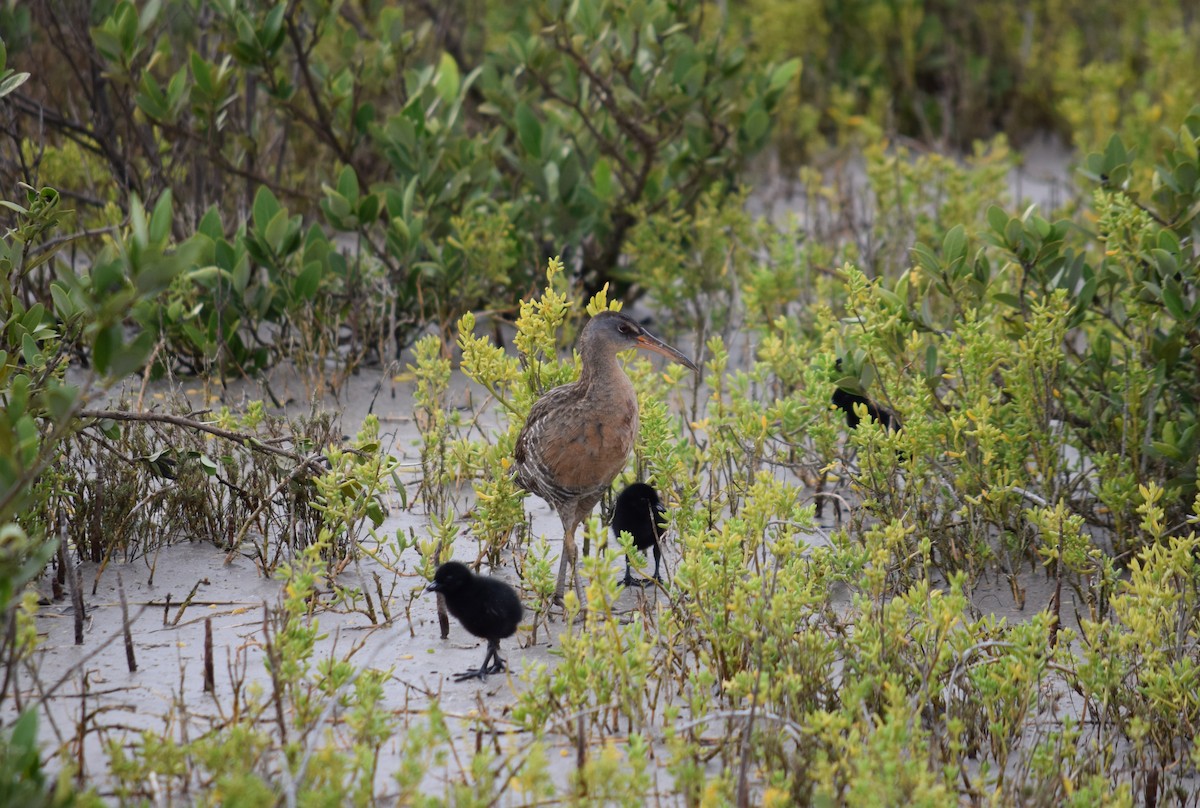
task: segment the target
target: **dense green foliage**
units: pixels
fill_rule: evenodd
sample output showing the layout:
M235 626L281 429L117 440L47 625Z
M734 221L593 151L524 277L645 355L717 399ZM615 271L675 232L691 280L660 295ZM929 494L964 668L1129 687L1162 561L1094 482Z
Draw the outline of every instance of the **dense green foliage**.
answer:
M1139 149L1158 149L1168 142L1160 127L1178 121L1195 101L1195 77L1200 69L1200 56L1193 45L1200 33L1200 18L1188 0L1147 3L1116 0L1029 0L1025 2L958 3L952 0L753 0L735 12L758 59L802 59L804 76L799 90L781 103L782 141L794 148L811 148L814 138L837 141L866 125L921 140L962 148L1002 130L1019 143L1050 131L1084 152L1102 147L1111 133L1118 129Z
M132 195L154 199L169 189L183 208L172 229L177 238L201 232L215 243L207 270L179 280L171 305L159 312L160 332L185 366L250 371L289 358L332 352L348 338L351 363L364 351L382 355L393 336L402 348L425 322L449 329L463 311L487 305L510 306L529 289L546 250L570 254L575 270L595 289L611 278L638 210L693 206L714 182L729 186L746 158L766 143L775 106L799 64L751 69L740 45L703 36L706 10L702 3L530 4L470 52L427 18L422 4L371 4L352 11L342 3L176 2L45 3L8 21L3 36L24 46L13 55L34 70L10 117L9 176L69 193L88 226L115 226ZM319 218L322 228L304 227L288 210Z

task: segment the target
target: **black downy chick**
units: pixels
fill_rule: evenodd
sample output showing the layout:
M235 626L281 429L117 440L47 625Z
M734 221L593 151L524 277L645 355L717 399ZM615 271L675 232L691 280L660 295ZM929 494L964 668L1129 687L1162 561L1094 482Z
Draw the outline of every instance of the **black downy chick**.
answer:
M476 575L464 564L451 560L439 566L427 591L439 592L443 595L447 609L470 634L488 641L487 650L481 668L454 675L454 681L459 682L475 678L486 678L487 674L504 672L507 668L506 662L499 656L499 641L514 634L522 618L524 610L517 593L511 586L495 578Z
M892 416L889 411L876 405L867 398L837 387L832 395L831 403L843 411L845 415L847 427L852 430L857 428L861 419L854 409L857 403L865 406L869 417L881 424L886 430L892 428Z
M611 526L614 535L619 538L621 531L627 532L632 536L634 545L643 552L648 548L652 548L655 563L653 581L661 581L660 572L661 551L659 541L667 526L665 510L654 488L644 483L632 483L618 495L614 505ZM653 582L649 579L634 579L631 575L629 559L627 555L625 576L622 582L625 586L645 586Z
M899 430L899 423L894 424L893 414L885 408L879 406L866 397L837 386L831 398L831 403L844 413L847 426L850 430L856 429L861 420L854 407L860 404L865 406L868 416L883 426L885 430L895 429ZM840 372L842 368L842 359L838 358L835 363L835 370Z

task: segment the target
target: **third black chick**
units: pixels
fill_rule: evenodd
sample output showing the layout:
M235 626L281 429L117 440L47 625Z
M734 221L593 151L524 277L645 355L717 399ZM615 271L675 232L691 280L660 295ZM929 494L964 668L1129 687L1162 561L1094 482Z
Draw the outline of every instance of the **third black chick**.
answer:
M481 668L455 675L454 680L459 682L474 678L485 678L487 674L504 672L508 667L499 655L499 641L514 634L522 618L524 610L517 593L511 586L495 578L477 575L461 562L451 561L439 566L427 591L439 592L443 595L447 609L463 626L468 632L489 642Z
M660 566L661 554L659 540L667 528L664 508L655 489L644 483L632 483L618 495L614 505L611 526L614 535L619 538L621 531L627 532L632 536L634 545L640 550L652 549L655 563L653 581L660 581ZM629 560L627 555L625 576L622 582L626 586L644 586L652 582L648 579L635 579L631 576Z

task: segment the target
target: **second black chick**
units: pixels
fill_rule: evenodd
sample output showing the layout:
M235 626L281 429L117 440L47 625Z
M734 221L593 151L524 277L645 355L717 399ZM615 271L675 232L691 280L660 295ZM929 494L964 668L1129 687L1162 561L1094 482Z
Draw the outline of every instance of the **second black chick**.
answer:
M499 579L474 574L465 564L451 560L439 566L427 590L443 594L447 610L474 636L487 640L487 650L481 668L455 675L454 680L459 682L474 678L486 678L487 674L507 671L506 662L499 655L499 641L514 634L522 618L524 610L516 590Z
M836 386L830 402L844 412L848 429L856 429L860 422L860 418L855 409L857 403L865 406L869 417L881 424L885 430L892 428L892 414L886 409L876 405L866 397L848 391Z
M661 553L659 540L667 528L665 510L654 488L644 483L633 483L624 489L618 496L614 504L611 526L614 535L619 538L621 531L627 532L632 536L634 545L640 550L652 549L655 563L653 581L661 581L660 572ZM653 582L649 579L634 579L631 575L629 559L627 555L625 576L622 582L625 586L645 586Z

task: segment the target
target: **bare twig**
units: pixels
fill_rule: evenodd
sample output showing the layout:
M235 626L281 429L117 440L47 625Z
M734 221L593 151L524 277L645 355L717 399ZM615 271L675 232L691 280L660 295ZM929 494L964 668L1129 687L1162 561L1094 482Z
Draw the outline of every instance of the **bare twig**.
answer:
M271 445L252 435L229 430L187 417L164 413L111 410L84 409L79 411L79 417L100 420L108 420L155 423L165 423L208 433L232 441L249 449L269 453L288 458L305 467L319 462L320 455L305 457L297 453Z
M84 631L83 626L85 617L85 613L82 590L81 572L73 569L68 571L68 577L73 607L74 633L75 645L82 645L84 640Z
M205 617L205 623L204 652L203 664L204 674L204 692L211 694L215 692L215 682L213 652L213 640L212 621L211 617Z
M135 652L131 631L131 622L129 618L127 602L121 574L118 570L117 575L118 592L122 617L122 625L128 670L132 673L137 671Z
M198 580L183 603L180 606L176 613L174 618L171 622L172 626L177 626L184 612L193 603L193 598L202 582L202 580Z

